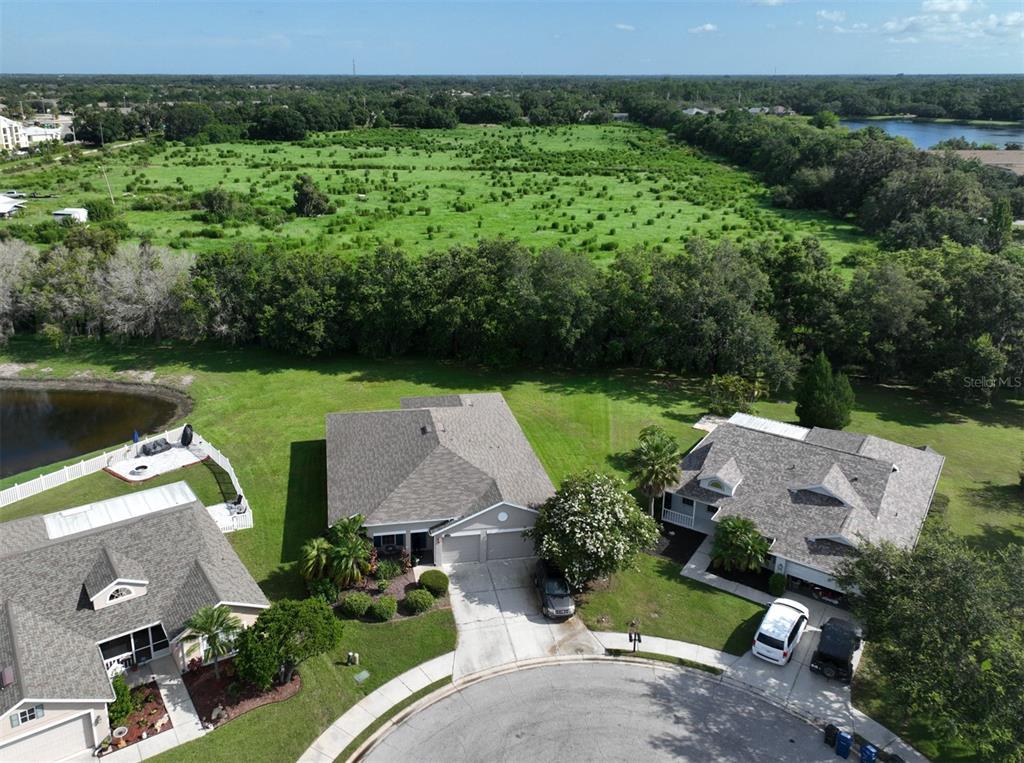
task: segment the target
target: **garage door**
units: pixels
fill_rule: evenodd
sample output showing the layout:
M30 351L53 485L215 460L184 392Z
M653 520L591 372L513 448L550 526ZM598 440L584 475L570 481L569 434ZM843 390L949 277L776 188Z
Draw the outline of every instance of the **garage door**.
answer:
M442 545L442 557L443 563L469 562L479 562L480 538L478 532L468 535L454 535L443 538Z
M26 763L55 761L79 753L92 747L90 729L90 714L85 714L6 746L0 747L0 761L17 761Z
M488 560L517 558L534 556L535 552L533 541L522 537L522 530L487 534L487 554Z

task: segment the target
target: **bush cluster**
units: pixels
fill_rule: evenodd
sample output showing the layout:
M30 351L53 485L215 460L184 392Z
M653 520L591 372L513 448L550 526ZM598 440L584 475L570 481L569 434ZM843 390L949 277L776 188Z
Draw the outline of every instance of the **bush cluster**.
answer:
M434 596L429 591L424 588L410 590L403 601L405 606L406 611L410 614L418 614L427 611L433 607L435 602Z
M350 618L359 618L364 616L368 611L373 603L373 599L369 594L362 592L354 592L346 595L340 600L339 609L343 615Z
M383 622L391 620L395 615L397 611L397 602L394 597L387 595L381 595L369 607L369 616L378 621Z
M396 560L390 559L383 559L378 562L375 573L375 577L379 580L391 580L401 575L403 571L401 563Z

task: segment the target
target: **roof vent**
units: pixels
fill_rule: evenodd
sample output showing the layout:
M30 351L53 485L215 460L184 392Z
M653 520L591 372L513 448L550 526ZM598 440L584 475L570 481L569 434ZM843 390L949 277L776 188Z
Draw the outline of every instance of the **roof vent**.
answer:
M429 426L423 425L420 428L421 435L425 435L429 433L431 431L430 430Z
M14 666L6 666L0 673L0 689L6 689L14 683Z

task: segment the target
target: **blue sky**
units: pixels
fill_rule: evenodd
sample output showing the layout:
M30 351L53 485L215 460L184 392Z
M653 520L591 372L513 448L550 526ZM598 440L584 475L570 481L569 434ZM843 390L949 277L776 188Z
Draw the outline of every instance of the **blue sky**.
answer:
M121 2L29 0L0 0L0 71L7 73L231 73L350 74L354 57L360 74L589 74L1024 73L1024 0L854 0L735 0L656 2L505 1L328 2L323 0L196 2L125 0Z

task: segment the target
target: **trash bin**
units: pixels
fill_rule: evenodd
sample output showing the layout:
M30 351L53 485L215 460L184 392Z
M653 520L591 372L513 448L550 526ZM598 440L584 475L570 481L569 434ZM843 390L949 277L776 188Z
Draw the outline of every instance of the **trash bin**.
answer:
M905 761L900 755L890 754L888 759L889 763L905 763Z
M876 763L878 755L878 748L871 744L865 743L860 748L860 759L861 763Z
M838 733L835 747L836 755L845 759L849 757L852 747L853 740L852 733L843 731Z
M836 740L839 729L836 725L829 723L824 730L824 741L827 746L834 749L836 744Z

